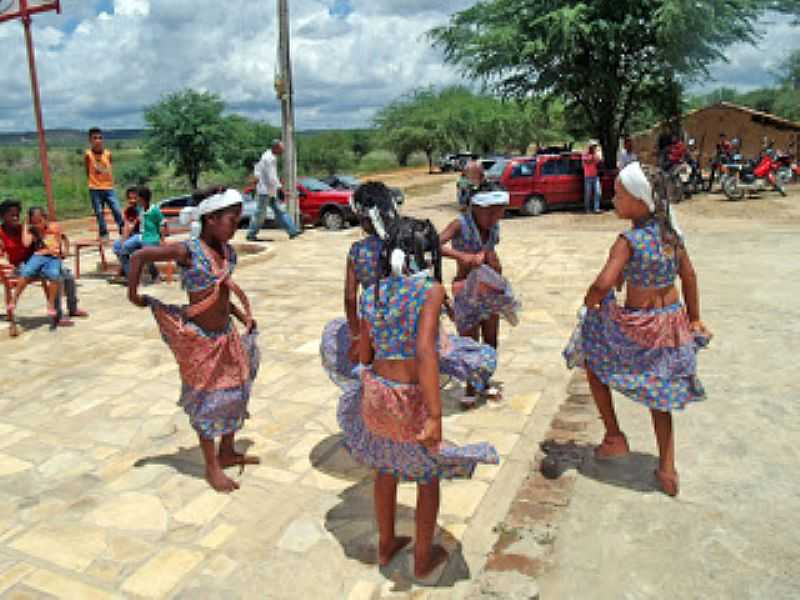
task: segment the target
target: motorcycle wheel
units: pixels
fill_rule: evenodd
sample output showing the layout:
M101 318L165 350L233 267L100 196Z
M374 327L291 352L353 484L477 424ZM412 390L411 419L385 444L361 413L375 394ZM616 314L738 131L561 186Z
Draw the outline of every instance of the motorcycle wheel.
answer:
M787 195L784 188L784 184L782 182L778 181L775 187L776 191L780 193L782 197L786 197Z
M792 170L788 167L783 167L777 171L776 175L776 179L781 186L784 186L790 183L792 179Z
M729 176L723 183L723 190L727 198L732 201L738 201L744 199L745 191L738 184L735 178Z

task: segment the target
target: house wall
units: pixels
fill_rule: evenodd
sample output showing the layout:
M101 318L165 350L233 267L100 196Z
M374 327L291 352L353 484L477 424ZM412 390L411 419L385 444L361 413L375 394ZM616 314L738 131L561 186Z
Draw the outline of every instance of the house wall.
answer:
M763 136L775 141L775 148L782 150L791 150L795 155L800 148L800 128L758 122L759 116L731 107L715 105L692 113L684 117L683 126L690 138L694 138L698 148L702 166L706 167L715 153L720 132L726 133L729 139L738 138L742 144L742 154L746 157L754 157L760 152ZM661 129L653 129L644 133L632 137L634 148L644 163L655 164L656 160L655 153L656 145Z

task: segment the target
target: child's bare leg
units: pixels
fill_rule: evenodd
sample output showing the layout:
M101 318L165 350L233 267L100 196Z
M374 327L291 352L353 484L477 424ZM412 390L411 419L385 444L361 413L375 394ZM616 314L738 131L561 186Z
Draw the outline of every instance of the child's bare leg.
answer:
M21 295L24 290L30 282L30 279L26 278L20 278L17 283L15 287L12 302L12 308L16 306Z
M620 429L611 394L610 388L601 382L594 372L587 366L586 370L588 381L594 400L604 424L606 432L602 444L596 449L595 454L598 458L606 458L624 455L629 451L624 433Z
M434 546L433 541L440 501L440 486L438 478L427 484L418 484L416 514L416 536L414 554L414 573L416 577L423 578L430 574L438 565L447 560L448 555L444 548L439 545Z
M476 392L474 387L468 382L466 387L465 398L464 402L469 405L474 404ZM473 329L463 333L459 332L459 335L473 339L476 341L480 341L480 326L478 326Z
M659 411L650 409L659 452L659 467L655 474L661 485L663 491L670 496L677 496L679 485L678 475L675 468L674 443L674 438L672 424L672 416L670 412Z
M58 281L47 281L45 285L46 295L47 300L48 312L51 315L55 315L56 310L55 305L56 299L60 285Z
M218 460L221 467L226 468L233 466L242 466L250 464L260 464L260 459L255 456L249 456L235 451L234 442L235 433L230 433L222 436L219 448Z
M483 342L490 346L496 350L498 346L499 324L500 319L498 315L495 314L481 324L481 330L483 338Z
M410 542L410 538L406 536L396 537L395 529L397 480L393 475L377 472L375 478L373 492L376 518L379 534L378 561L381 566L386 566L399 551Z
M239 488L239 484L226 476L217 458L214 439L210 438L205 438L198 434L199 441L203 454L206 470L206 478L209 484L214 490L225 493L231 492Z

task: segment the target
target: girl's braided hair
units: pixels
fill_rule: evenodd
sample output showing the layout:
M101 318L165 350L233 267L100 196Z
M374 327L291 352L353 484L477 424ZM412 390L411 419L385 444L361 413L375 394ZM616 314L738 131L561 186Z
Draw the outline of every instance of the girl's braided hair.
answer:
M358 186L353 196L353 209L362 221L362 225L366 222L370 224L375 233L382 239L386 237L391 226L399 217L391 192L384 183L376 181L368 181Z
M395 250L400 250L404 255L404 263L403 267L405 271L418 272L432 267L434 279L441 284L442 278L442 262L441 247L437 230L430 220L423 220L410 217L398 217L390 226L378 259L378 280L375 286L375 300L377 306L379 298L380 279L392 274L392 256Z
M653 216L660 226L663 243L674 250L684 247L684 241L681 233L676 230L671 213L671 206L668 187L668 174L658 168L647 165L640 165L652 188L654 209Z

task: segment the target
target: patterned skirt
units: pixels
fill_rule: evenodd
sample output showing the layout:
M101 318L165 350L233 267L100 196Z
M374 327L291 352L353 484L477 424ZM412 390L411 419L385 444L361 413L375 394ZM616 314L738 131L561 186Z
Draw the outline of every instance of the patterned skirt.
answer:
M238 431L249 416L247 409L252 385L257 373L260 359L256 331L241 336L232 323L222 332L206 332L193 322L184 320L182 307L164 304L150 297L149 302L164 341L172 351L180 368L182 387L179 404L189 416L191 425L202 438L210 439Z
M518 323L517 313L521 308L521 303L515 298L510 282L486 264L470 272L465 281L463 287L454 297L455 322L459 333L463 335L468 332L472 331L484 321L497 314L503 317L513 326Z
M457 380L470 384L479 393L486 389L497 365L497 354L493 347L478 342L470 338L452 335L443 335L439 351L439 361L440 372ZM352 371L357 365L351 362L348 355L351 342L349 327L346 319L338 318L329 322L324 328L320 348L322 365L332 381L343 390L358 383L358 378Z
M603 300L600 309L586 311L580 320L563 354L568 367L584 366L592 371L603 383L651 409L666 411L683 409L688 403L705 399L705 390L696 375L698 350L708 345L709 337L690 333L688 315L681 302L659 309L631 309L620 307L612 293Z
M382 473L390 474L404 481L428 483L435 479L449 479L457 477L470 477L478 463L498 464L500 458L495 448L486 442L457 446L443 442L438 452L434 453L416 441L416 437L422 430L427 413L419 385L397 383L377 376L368 369L362 369L359 384L346 389L338 404L337 419L345 437L345 446L356 461Z

